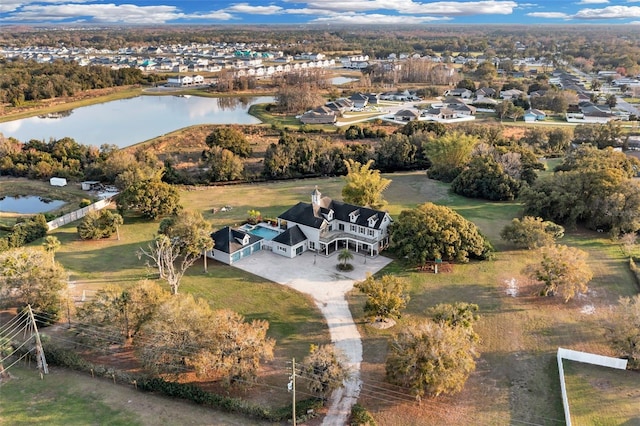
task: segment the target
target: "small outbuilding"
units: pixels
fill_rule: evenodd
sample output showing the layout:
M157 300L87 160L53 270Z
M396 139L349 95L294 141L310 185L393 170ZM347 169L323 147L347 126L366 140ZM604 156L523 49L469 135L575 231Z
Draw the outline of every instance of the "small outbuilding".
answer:
M87 191L95 190L99 188L101 186L100 181L85 181L81 182L81 189Z
M63 187L67 185L67 181L66 178L65 178L54 177L50 178L50 185L53 186Z

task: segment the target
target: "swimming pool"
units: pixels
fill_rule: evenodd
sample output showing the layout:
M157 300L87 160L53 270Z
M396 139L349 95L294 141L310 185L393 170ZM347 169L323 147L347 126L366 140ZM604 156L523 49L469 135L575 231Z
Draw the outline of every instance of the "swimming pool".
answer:
M259 225L254 226L248 225L244 225L240 228L244 231L249 233L253 235L259 236L267 240L271 240L281 233L277 230L269 228Z

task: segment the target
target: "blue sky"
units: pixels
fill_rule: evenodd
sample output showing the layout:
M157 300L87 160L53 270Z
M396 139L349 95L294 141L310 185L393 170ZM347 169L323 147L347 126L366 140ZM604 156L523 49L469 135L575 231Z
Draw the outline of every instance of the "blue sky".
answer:
M640 0L468 0L448 1L414 0L258 0L246 1L190 0L0 0L0 24L62 24L66 23L121 24L277 24L368 25L391 24L611 24L621 25L630 24L640 25Z

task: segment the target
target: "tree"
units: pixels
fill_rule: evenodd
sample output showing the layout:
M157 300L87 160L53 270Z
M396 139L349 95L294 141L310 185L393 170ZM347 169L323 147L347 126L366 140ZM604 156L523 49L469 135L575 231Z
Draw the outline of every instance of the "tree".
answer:
M0 381L9 377L8 373L4 370L4 360L8 359L13 353L14 349L12 343L10 339L6 337L0 336Z
M540 282L543 286L540 292L540 296L554 296L557 294L563 297L565 303L572 299L578 293L583 293L587 291L587 285L594 275L586 261L588 255L586 252L576 248L563 245L559 245L555 244L541 248L542 259L539 263L529 265L526 269L527 273L531 278Z
M549 178L537 181L530 187L521 191L520 197L525 207L525 215L538 216L556 223L572 225L581 222L591 229L609 230L613 236L628 232L634 232L640 229L640 217L637 213L640 209L640 185L632 179L639 164L622 153L617 153L611 148L599 150L594 147L583 145L566 157L564 162L558 167L559 171Z
M456 193L467 197L476 198L481 198L494 201L499 201L512 200L516 198L520 188L520 182L505 173L503 167L491 156L480 155L473 158L468 167L464 170L452 181L451 190Z
M432 203L425 203L413 209L402 211L392 227L391 234L392 246L400 256L406 257L409 262L415 265L422 265L428 260L442 259L466 262L471 258L486 259L492 250L489 243L480 233L475 225L458 214L448 207L436 205Z
M161 216L177 213L181 208L180 204L179 193L175 188L168 184L158 180L149 180L134 183L128 187L118 196L117 201L118 210L121 212L128 210L135 210L141 213L145 217L154 220Z
M78 234L81 239L95 239L108 238L113 234L118 232L118 228L123 222L122 216L108 209L104 209L99 211L91 211L86 214L77 228Z
M369 160L365 165L350 159L344 162L347 169L347 174L344 179L346 183L342 190L343 200L347 203L369 207L373 209L381 209L387 202L383 199L382 193L387 189L391 182L390 179L383 178L380 174L379 170L371 169L374 160Z
M325 399L332 391L341 387L344 380L347 380L349 376L349 371L345 365L344 355L336 349L334 345L311 345L310 352L304 359L300 369L300 376L307 380L307 386L310 392L319 395Z
M163 219L160 224L158 232L159 234L168 236L171 240L178 242L179 255L182 259L185 269L189 267L203 255L206 263L206 252L210 251L214 246L214 242L211 237L212 229L211 224L205 220L200 212L186 211L181 211L179 214Z
M206 137L205 142L210 149L217 147L228 150L234 154L244 158L251 156L252 150L244 134L238 127L232 126L220 126L222 127L217 127Z
M474 324L478 320L478 316L474 313L479 309L478 305L464 302L456 302L453 304L439 304L428 310L428 314L435 322L444 324L451 327L460 327L467 331L469 339L473 342L479 342L480 339L473 329Z
M431 166L428 171L429 177L447 182L451 182L461 171L468 162L472 152L478 141L477 137L460 133L455 131L429 141L425 146L425 155L431 161Z
M109 285L97 291L94 297L78 309L77 315L81 325L75 328L80 337L90 342L92 346L104 347L114 344L123 344L135 338L143 325L151 318L158 306L168 298L169 294L156 283L148 281L141 281L131 288L125 289L115 285Z
M556 224L550 221L544 221L541 217L524 216L522 219L514 218L511 223L505 226L500 233L501 238L514 244L519 248L534 249L553 244L559 239L564 236L564 227Z
M386 362L386 369L387 379L393 384L410 388L418 399L426 394L436 396L444 393L452 393L459 392L463 387L471 372L475 371L475 360L478 356L475 344L469 337L467 330L463 327L452 327L443 322L437 322L428 319L421 321L410 321L401 332L394 336Z
M341 250L338 255L338 259L341 263L343 268L347 268L348 261L353 259L353 255L351 251L350 250L345 248L345 249Z
M609 319L608 333L608 337L614 348L620 356L627 358L631 368L636 369L640 368L640 295L636 295L632 297L621 297L617 306L614 307L612 314Z
M46 252L50 254L51 258L51 263L54 264L55 262L55 253L61 246L61 244L57 237L53 236L46 236L44 241L42 245Z
M214 182L231 181L241 179L243 175L244 167L241 159L231 151L218 146L214 146L205 152L204 150L202 157L204 165L208 168L208 177L210 181Z
M495 106L495 110L496 114L500 119L501 122L505 117L511 116L510 115L515 108L516 108L513 102L507 100L500 103Z
M58 264L50 261L49 257L45 251L39 248L21 247L0 253L0 295L2 299L11 301L13 306L24 306L29 305L44 318L43 323L51 323L58 319L65 296L63 290L67 288L67 272Z
M390 275L384 275L380 279L376 279L369 274L365 280L354 284L354 288L358 289L368 297L364 307L365 314L372 319L378 318L383 321L390 319L396 319L401 317L401 312L406 306L411 297L406 293L407 287L407 283L402 279L398 277Z
M140 332L142 338L136 340L136 348L143 365L155 373L168 374L179 374L192 369L202 378L223 378L226 383L238 382L243 383L250 383L254 381L261 361L272 359L275 342L266 336L269 325L267 321L255 320L246 323L242 316L228 310L213 311L204 299L194 299L192 295L187 294L170 298L160 305L150 320L145 323Z

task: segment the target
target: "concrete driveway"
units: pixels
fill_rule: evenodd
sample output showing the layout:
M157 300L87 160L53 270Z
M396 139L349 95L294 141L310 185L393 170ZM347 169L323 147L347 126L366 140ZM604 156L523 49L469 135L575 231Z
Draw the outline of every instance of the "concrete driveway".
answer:
M328 412L323 421L323 425L332 426L346 424L352 407L357 401L361 385L359 373L362 360L362 345L360 336L349 309L345 296L353 287L354 282L364 280L368 274L374 274L392 261L382 255L375 258L365 257L354 253L354 258L350 262L354 267L353 271L345 273L336 270L338 251L331 256L326 257L307 252L291 260L268 251L260 251L233 264L233 266L275 282L284 285L311 296L327 321L332 342L345 353L352 375L343 388L335 391L331 398Z

